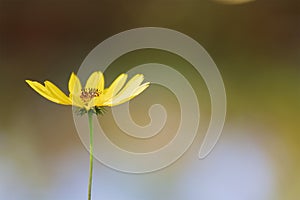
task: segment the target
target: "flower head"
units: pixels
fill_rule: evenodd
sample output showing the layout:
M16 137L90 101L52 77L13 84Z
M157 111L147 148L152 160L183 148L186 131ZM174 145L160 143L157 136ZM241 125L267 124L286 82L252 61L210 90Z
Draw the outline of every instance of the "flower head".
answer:
M53 102L64 105L73 105L79 108L81 114L85 113L91 110L97 114L102 114L104 110L104 107L109 107L121 104L130 100L141 93L148 87L150 83L148 82L142 84L144 77L142 74L137 74L133 77L125 84L127 78L127 74L122 74L118 76L108 88L104 88L104 77L102 72L96 71L90 75L84 87L82 87L81 83L78 77L73 73L71 75L69 81L68 87L69 91L69 95L64 94L61 90L52 83L48 81L44 81L44 85L36 81L26 80L27 83L38 93L47 99Z

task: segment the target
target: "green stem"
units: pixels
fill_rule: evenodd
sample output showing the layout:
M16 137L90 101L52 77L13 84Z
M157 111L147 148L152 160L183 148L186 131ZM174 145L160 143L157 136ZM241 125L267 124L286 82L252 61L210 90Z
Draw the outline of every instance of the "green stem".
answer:
M88 200L91 200L91 191L92 185L93 169L93 112L89 111L88 114L89 125L90 133L90 162L89 177L88 194Z

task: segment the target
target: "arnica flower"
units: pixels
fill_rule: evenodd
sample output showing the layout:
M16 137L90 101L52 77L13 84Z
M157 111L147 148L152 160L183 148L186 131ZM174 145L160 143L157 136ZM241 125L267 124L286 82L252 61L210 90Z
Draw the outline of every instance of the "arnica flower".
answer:
M81 83L78 77L73 73L71 74L68 85L69 92L68 96L62 92L59 88L49 81L45 81L43 85L36 81L26 80L27 83L38 93L47 99L53 102L64 105L72 105L78 107L78 111L81 115L90 111L97 114L101 114L105 111L105 107L109 107L118 105L128 101L135 97L145 90L149 85L151 83L147 82L142 84L144 77L142 74L137 74L133 77L125 84L127 78L127 74L122 74L118 76L108 88L104 88L104 77L102 72L96 71L90 75L84 87L82 87Z
M64 105L72 105L78 108L77 112L81 115L88 113L88 117L90 133L90 167L88 191L88 200L92 200L92 193L93 161L93 114L103 114L105 111L105 107L109 107L118 105L128 101L135 97L145 90L149 86L150 82L142 83L145 77L141 74L138 74L133 77L125 84L127 78L127 74L122 74L118 76L108 88L104 88L104 77L101 71L96 71L90 75L86 83L84 88L83 88L79 79L74 73L72 73L68 83L69 94L68 96L52 83L46 80L43 85L36 81L26 80L27 83L38 93L47 99L53 102Z

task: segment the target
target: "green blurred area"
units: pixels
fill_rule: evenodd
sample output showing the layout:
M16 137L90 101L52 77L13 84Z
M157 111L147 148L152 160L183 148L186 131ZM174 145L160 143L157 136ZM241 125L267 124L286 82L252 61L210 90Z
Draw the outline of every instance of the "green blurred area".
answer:
M25 84L25 78L41 81L50 80L67 92L67 84L71 71L77 71L83 60L92 49L102 41L115 34L130 29L149 26L170 28L183 33L193 38L203 46L214 60L222 75L226 89L228 105L227 109L227 123L248 126L256 126L267 131L266 135L258 136L272 158L278 171L279 199L292 200L300 198L300 171L300 129L299 125L300 103L300 1L294 0L281 1L277 0L255 1L247 4L235 5L228 5L206 0L200 1L192 0L112 1L33 1L1 0L0 5L0 55L1 79L0 152L0 156L12 156L17 164L23 166L23 175L39 179L44 177L34 177L36 168L51 174L54 169L46 164L69 147L84 151L75 130L70 107L58 106L49 102L36 94ZM170 53L148 49L129 53L114 62L105 73L108 84L121 72L128 70L136 65L149 62L159 62L170 65L190 79L202 104L204 115L203 123L207 126L210 112L210 103L205 84L200 76L196 76L190 64ZM156 93L159 97L154 100L164 101L173 95L163 92L158 86L154 86L136 101L140 110L137 115L137 121L142 124L149 121L146 115L140 120L141 112L146 112L151 103L151 93ZM176 100L171 100L170 110L177 105ZM140 101L145 101L147 105L143 109ZM41 182L47 183L50 176ZM120 136L119 140L128 141ZM157 143L158 147L164 143ZM155 147L150 145L150 149Z

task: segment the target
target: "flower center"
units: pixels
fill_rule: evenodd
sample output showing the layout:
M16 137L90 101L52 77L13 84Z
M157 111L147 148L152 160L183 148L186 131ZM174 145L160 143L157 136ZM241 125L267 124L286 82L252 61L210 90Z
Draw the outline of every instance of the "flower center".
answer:
M98 97L101 93L98 89L90 88L85 88L81 90L81 93L80 98L86 103L88 102L95 97Z

